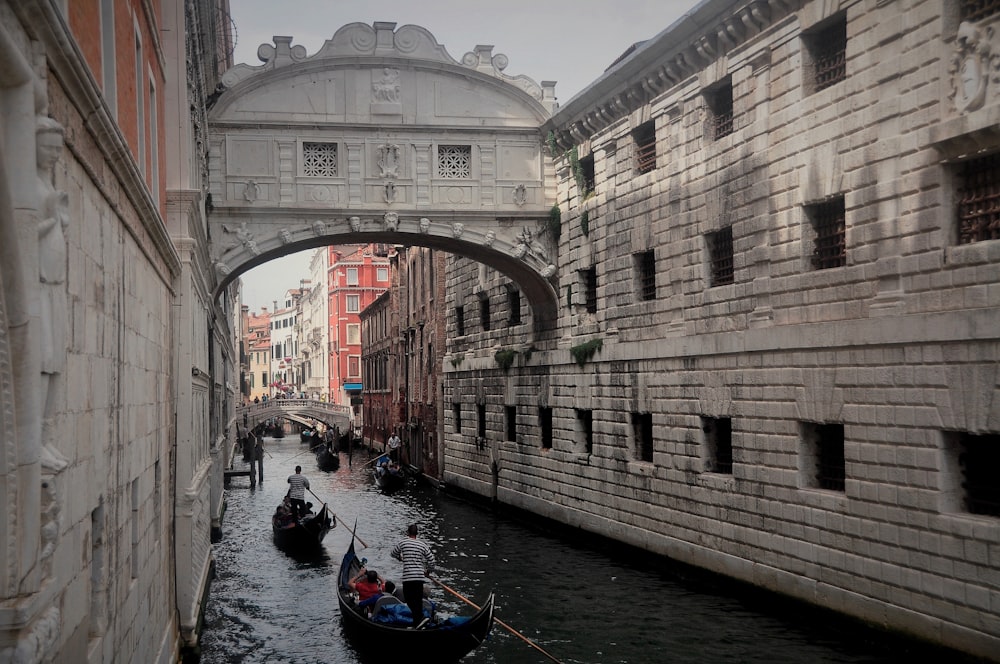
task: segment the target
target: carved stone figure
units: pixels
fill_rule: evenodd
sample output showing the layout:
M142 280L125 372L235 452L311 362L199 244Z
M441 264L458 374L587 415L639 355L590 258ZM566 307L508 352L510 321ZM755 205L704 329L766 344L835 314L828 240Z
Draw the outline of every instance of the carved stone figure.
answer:
M514 203L520 207L524 205L527 201L527 192L526 188L524 184L518 184L515 188L512 195Z
M398 178L399 174L399 166L398 162L399 156L399 145L386 143L377 147L377 164L380 170L380 178Z
M386 203L390 203L394 202L396 190L394 182L390 181L384 185L384 192Z
M245 185L244 198L247 202L253 203L259 198L260 192L260 186L253 180L248 180Z
M282 244L287 244L291 242L292 238L290 230L286 228L281 228L278 234L279 240Z
M326 233L326 223L321 220L315 220L312 225L312 230L315 236L319 237Z
M349 220L350 227L352 231L356 232L360 231L361 223L360 217L356 216L351 216Z
M496 234L493 230L489 230L486 234L484 238L483 244L488 247L492 247L496 238Z
M39 206L38 244L39 248L39 269L41 308L41 324L43 420L41 458L43 468L53 472L61 471L69 464L53 445L56 434L55 418L58 411L58 394L62 386L62 373L66 360L67 311L65 285L67 266L67 246L64 232L69 223L68 194L56 189L53 182L53 168L62 153L63 145L63 127L50 118L39 115L36 128L37 170L37 191Z
M380 103L388 103L395 104L399 103L400 84L399 79L399 71L391 68L384 68L381 77L373 82L373 102Z
M421 217L419 221L419 226L421 234L428 234L431 223L430 219L425 217Z
M385 230L390 232L394 232L397 230L398 226L399 217L397 213L389 211L385 213L384 218L384 222Z
M460 223L461 222L457 222L452 224L452 230L454 238L461 238L464 232L464 224Z

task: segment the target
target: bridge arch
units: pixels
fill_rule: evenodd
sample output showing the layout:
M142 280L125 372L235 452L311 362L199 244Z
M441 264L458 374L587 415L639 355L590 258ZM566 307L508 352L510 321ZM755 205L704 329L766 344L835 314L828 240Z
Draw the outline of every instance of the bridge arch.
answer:
M210 114L209 176L211 199L209 221L210 255L218 277L217 295L235 278L253 267L284 255L329 244L381 243L427 247L469 257L502 272L518 284L531 308L535 335L554 327L557 301L557 234L548 217L554 201L555 179L540 128L554 109L554 84L539 85L527 77L505 75L506 56L492 54L492 46L479 46L455 61L424 27L381 22L345 25L311 57L289 37L277 37L257 50L263 66L238 65L226 73Z

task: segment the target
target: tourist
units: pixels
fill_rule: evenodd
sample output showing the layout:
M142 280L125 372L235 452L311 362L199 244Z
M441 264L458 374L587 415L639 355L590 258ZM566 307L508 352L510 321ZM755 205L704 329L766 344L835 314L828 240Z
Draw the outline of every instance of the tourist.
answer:
M389 555L403 563L402 581L405 600L411 612L414 627L419 627L423 620L423 601L424 579L432 574L434 563L434 557L428 544L418 538L418 527L415 523L407 527L406 533L407 537L395 545Z

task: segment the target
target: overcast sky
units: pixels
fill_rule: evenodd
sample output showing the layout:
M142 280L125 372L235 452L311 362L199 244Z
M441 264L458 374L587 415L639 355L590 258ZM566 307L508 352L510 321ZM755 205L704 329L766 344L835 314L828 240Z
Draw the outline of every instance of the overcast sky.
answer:
M377 21L395 22L398 28L412 23L428 30L455 61L479 45L493 45L493 54L505 54L510 62L503 73L513 76L524 75L536 81L556 81L556 99L563 104L594 80L632 44L655 36L699 3L695 0L509 0L502 2L473 0L229 0L236 31L235 62L258 66L257 48L277 35L293 37L293 45L302 45L311 56L342 26L357 21L370 25ZM243 275L244 301L254 312L283 298L286 290L298 287L299 279L307 277L309 251L299 256L274 260Z

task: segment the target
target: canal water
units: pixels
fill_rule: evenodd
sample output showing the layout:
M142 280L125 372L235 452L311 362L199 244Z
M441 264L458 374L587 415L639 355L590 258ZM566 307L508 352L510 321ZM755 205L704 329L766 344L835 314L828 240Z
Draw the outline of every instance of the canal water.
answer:
M367 452L357 449L350 464L345 453L339 471L321 473L309 448L293 435L280 439L265 439L264 481L251 489L246 478L236 478L227 493L222 541L214 545L216 576L212 583L201 641L201 663L364 664L364 660L343 634L335 588L340 560L356 528L358 554L386 578L399 580L400 564L387 555L409 523L419 523L422 538L430 543L437 559L438 579L478 605L496 591L498 618L522 637L497 624L488 640L461 661L465 664L540 664L557 660L566 664L877 663L928 661L928 646L888 636L848 621L653 558L583 538L426 487L412 485L392 495L381 494L370 478ZM309 559L295 559L273 546L269 518L287 490L286 477L300 464L315 495L330 504L340 523L324 540L323 552ZM473 609L436 585L430 593L442 613L468 616ZM936 661L971 662L948 651ZM403 654L399 664L414 661L411 654Z

